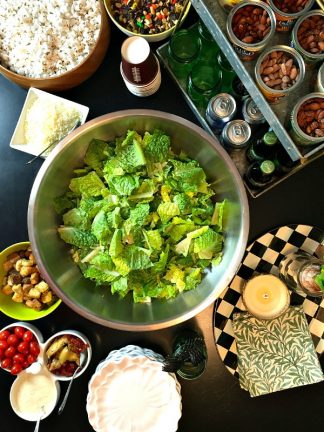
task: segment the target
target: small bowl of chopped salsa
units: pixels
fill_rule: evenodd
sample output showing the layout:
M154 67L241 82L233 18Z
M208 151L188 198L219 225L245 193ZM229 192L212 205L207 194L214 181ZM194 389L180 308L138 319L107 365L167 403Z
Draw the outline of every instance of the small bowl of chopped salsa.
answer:
M125 34L129 36L140 35L149 42L157 42L167 38L171 35L174 28L184 7L186 8L182 16L182 22L188 14L191 5L190 1L186 4L185 0L144 0L140 1L132 0L103 0L108 14L114 24Z
M92 356L92 349L88 338L80 332L75 330L65 330L57 333L50 337L45 344L43 354L43 362L49 372L54 375L57 380L64 381L69 381L77 369L79 369L75 376L76 379L85 371L89 364Z

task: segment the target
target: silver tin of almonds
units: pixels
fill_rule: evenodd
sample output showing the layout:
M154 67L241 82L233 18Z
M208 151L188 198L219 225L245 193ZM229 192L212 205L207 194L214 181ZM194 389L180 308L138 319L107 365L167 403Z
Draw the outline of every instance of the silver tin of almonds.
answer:
M248 61L252 60L257 56L260 51L262 51L269 42L274 35L275 32L276 22L275 14L269 6L263 2L258 0L254 0L252 1L245 1L241 2L231 10L228 16L226 25L228 37L232 43L234 49L238 55L242 60ZM246 43L237 38L233 31L232 24L233 18L237 11L242 8L247 6L260 7L265 10L266 10L270 19L270 30L263 40L257 43L251 44Z
M220 134L225 125L231 120L232 120L236 112L236 102L234 98L230 95L226 93L220 93L212 98L209 102L206 111L206 119L208 123L212 129L215 133Z
M222 131L221 137L221 141L224 146L229 149L235 150L239 150L246 147L249 143L251 135L251 130L250 126L246 121L242 120L233 120L227 123Z
M276 30L279 32L289 32L296 21L299 17L310 10L313 5L315 0L309 0L308 4L304 7L302 11L294 13L287 13L280 10L275 4L273 0L266 0L275 14L276 20Z
M324 137L313 137L308 135L304 132L302 130L299 126L297 120L297 116L300 109L303 104L309 100L315 98L322 98L324 103L324 97L323 93L315 92L306 95L299 100L293 109L291 114L290 123L289 133L292 138L296 144L303 146L311 146L316 145L324 141Z
M317 76L316 89L317 93L318 92L324 93L324 62L319 69Z
M247 97L249 98L245 99L242 108L242 114L245 121L252 125L262 124L266 122L266 121L262 113L254 101L251 97Z
M324 19L324 13L323 11L318 9L319 10L313 10L301 16L297 21L293 29L291 36L291 46L295 48L302 56L303 57L305 62L309 64L311 64L320 61L324 59L324 53L315 54L305 50L300 44L297 35L299 29L302 22L306 19L312 16L317 15L322 16Z
M265 97L270 104L276 104L282 101L286 97L297 90L295 89L300 86L303 81L305 77L305 65L304 61L302 57L295 49L285 45L276 45L278 46L273 46L267 49L261 54L256 63L255 68L255 75L258 86ZM270 87L265 84L262 79L260 73L260 68L263 61L268 55L276 51L282 51L290 55L293 59L293 64L297 67L299 72L299 76L297 82L292 86L282 90L277 90Z

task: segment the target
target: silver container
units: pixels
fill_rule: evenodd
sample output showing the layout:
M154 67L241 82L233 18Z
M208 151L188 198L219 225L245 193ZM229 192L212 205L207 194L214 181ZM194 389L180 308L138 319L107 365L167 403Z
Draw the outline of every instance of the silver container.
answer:
M250 126L246 121L242 120L234 120L228 123L227 123L222 132L221 136L221 140L224 146L229 149L236 150L240 150L246 147L249 143L251 135L251 130Z
M278 45L266 49L258 59L255 66L255 75L256 81L261 91L270 104L276 104L282 102L283 99L288 96L293 92L300 86L304 79L305 75L305 65L304 61L302 57L295 49L285 45ZM299 73L299 77L296 83L290 87L283 90L279 90L273 89L265 84L262 79L260 74L260 70L261 64L266 57L274 51L283 51L289 54L294 60L294 65L298 67Z
M231 281L241 261L246 247L249 228L249 214L247 198L241 177L229 156L217 141L199 127L182 118L162 112L150 110L127 110L108 114L97 118L81 126L63 140L51 153L42 166L35 180L31 193L28 211L28 231L32 247L42 275L54 290L69 307L81 315L97 323L118 329L132 331L155 330L178 324L196 315L213 302ZM227 199L228 203L224 228L225 236L224 253L220 265L207 271L200 285L195 290L184 292L174 299L162 302L154 299L150 304L134 304L131 296L122 299L111 294L109 289L102 289L83 277L77 266L73 263L69 254L69 247L57 236L57 226L62 222L53 209L53 199L66 191L75 168L83 165L83 159L89 143L94 138L111 140L126 133L128 129L135 129L140 132L151 131L157 128L162 129L170 136L173 148L178 152L182 150L199 162L204 169L210 182L216 182L217 200Z
M309 135L302 131L298 124L297 120L297 116L300 109L303 104L309 100L316 98L322 98L324 103L324 97L323 93L318 93L314 92L316 93L311 93L301 98L295 106L292 111L291 115L290 128L289 133L293 139L298 145L305 146L313 146L318 144L324 142L324 137L313 137Z
M300 44L297 35L300 26L304 20L314 15L319 15L323 17L324 19L324 13L323 11L318 9L319 10L313 10L303 15L299 18L294 26L291 37L292 38L291 42L291 46L295 48L302 56L305 62L309 64L315 63L324 59L324 53L316 54L314 54L310 52L305 50Z
M233 118L236 112L236 102L234 98L230 95L226 93L220 93L212 98L209 102L206 111L206 119L208 123L216 134L219 134L227 123Z
M273 0L266 0L269 5L270 5L272 10L274 11L276 19L276 30L279 32L289 32L297 19L302 15L310 10L313 5L315 0L309 0L309 1L306 5L302 11L294 13L287 13L282 11L278 8L275 5Z
M324 93L324 62L319 69L317 76L316 89L317 93L318 92Z
M252 125L262 124L266 122L266 121L262 113L254 101L251 97L247 97L249 98L245 99L242 108L242 114L245 121Z
M274 13L270 7L263 2L258 0L252 1L244 1L240 3L230 11L227 20L227 33L229 38L233 45L234 49L238 55L242 60L249 61L253 60L265 47L269 43L275 32L276 21ZM271 25L269 33L265 36L263 40L257 43L251 44L246 43L242 41L234 34L232 26L232 22L235 15L238 10L247 6L260 7L267 11L268 15L270 18Z

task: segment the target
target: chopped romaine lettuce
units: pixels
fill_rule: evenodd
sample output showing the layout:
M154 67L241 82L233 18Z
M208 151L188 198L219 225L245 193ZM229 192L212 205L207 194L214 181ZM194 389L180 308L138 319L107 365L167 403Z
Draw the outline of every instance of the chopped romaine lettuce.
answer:
M205 173L198 163L182 153L178 156L172 152L169 137L158 129L151 133L146 131L142 137L137 131L128 131L126 137L117 137L113 143L95 139L90 142L84 161L86 165L74 171L75 175L71 180L67 193L53 200L55 208L62 217L64 226L58 227L58 233L64 241L72 246L72 257L86 278L93 280L97 285L110 286L112 293L124 297L131 291L135 302L150 302L151 298L171 299L183 291L195 289L201 281L206 267L219 264L222 256L224 211L227 203L211 201L216 192L207 183Z

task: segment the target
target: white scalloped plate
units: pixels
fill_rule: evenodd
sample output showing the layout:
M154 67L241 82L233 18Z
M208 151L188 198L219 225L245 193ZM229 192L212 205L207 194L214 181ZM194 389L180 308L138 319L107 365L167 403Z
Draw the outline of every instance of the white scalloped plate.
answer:
M146 357L142 356L130 357L126 356L116 361L112 359L102 362L96 372L92 377L89 383L89 391L87 399L87 409L89 421L93 428L98 432L175 432L178 426L178 422L181 416L181 402L180 385L174 376L162 371L162 363Z

